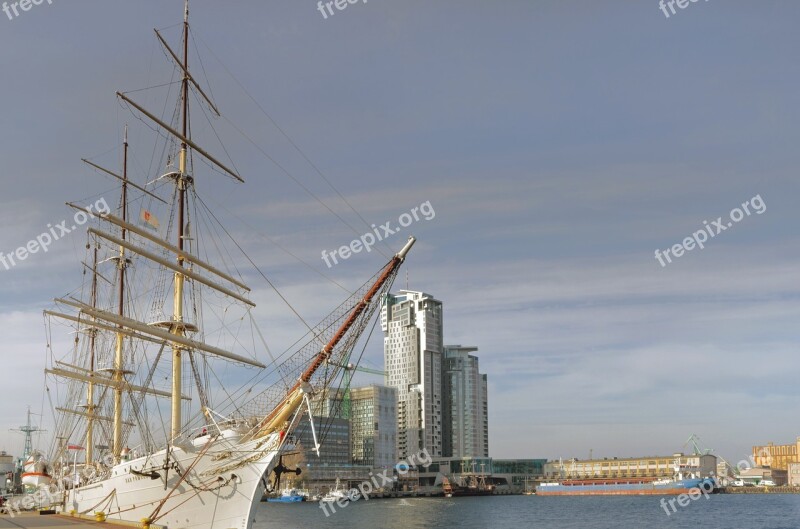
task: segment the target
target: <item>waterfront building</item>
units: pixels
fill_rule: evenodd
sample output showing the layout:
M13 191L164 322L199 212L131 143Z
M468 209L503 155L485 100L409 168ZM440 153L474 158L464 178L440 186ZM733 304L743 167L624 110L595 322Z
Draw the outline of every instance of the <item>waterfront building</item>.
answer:
M427 293L402 290L397 294L387 294L383 301L381 311L381 326L384 333L385 385L397 389L397 457L404 460L426 448L431 457L441 456L443 444L442 423L442 393L441 374L443 345L443 324L442 303Z
M345 394L345 389L330 387L323 390L312 397L311 402L311 406L312 412L315 417L319 417L345 419L343 412L343 401Z
M397 389L376 385L358 388L353 388L348 392L343 388L329 388L312 398L311 403L318 440L321 444L319 458L313 448L313 436L307 420L302 421L294 436L300 440L303 450L303 456L301 481L314 492L328 492L338 479L342 486L351 487L370 479L370 472L377 468L391 468L397 463L396 446ZM350 407L343 404L349 393ZM349 409L349 417L345 417L344 408Z
M716 475L718 478L730 480L735 479L736 471L735 467L731 466L728 462L722 459L718 459L717 466Z
M764 466L759 466L741 470L737 478L746 484L758 486L764 481L770 481L778 486L786 485L788 479L787 470L776 469Z
M4 450L0 454L0 494L5 494L14 490L14 476L16 469L13 456L7 454Z
M323 466L339 466L351 464L350 447L350 424L348 420L340 418L327 416L314 416L314 423L317 439L320 445L319 457L314 449L314 438L312 430L307 420L302 421L296 430L292 433L302 446L305 462L312 467Z
M459 345L446 345L444 349L444 355L442 361L442 388L443 404L442 408L443 440L443 456L456 458L475 457L489 457L488 431L488 415L487 376L479 372L479 362L477 356L470 354L477 351L478 347L466 347Z
M787 480L789 485L794 486L800 486L800 462L794 462L789 464L787 474Z
M671 478L676 474L676 469L684 474L696 473L703 477L707 477L716 474L717 468L717 458L713 455L686 455L678 453L671 456L659 456L636 458L611 458L583 460L574 459L546 462L544 473L547 479L557 480L571 478L619 478L648 477Z
M399 461L397 453L397 388L389 387L374 384L366 387L353 388L350 392L351 408L350 426L351 430L351 456L353 464L369 466L373 468L391 468Z
M763 446L753 446L753 457L754 467L767 466L776 469L787 470L790 463L800 462L800 437L797 437L795 444L779 445L775 445L771 442Z
M496 459L485 457L472 457L460 458L441 457L433 459L432 464L425 468L419 468L419 481L424 486L434 486L439 484L443 475L458 482L463 476L472 474L483 475L487 481L497 486L499 492L511 492L520 493L532 487L533 483L543 480L547 459Z

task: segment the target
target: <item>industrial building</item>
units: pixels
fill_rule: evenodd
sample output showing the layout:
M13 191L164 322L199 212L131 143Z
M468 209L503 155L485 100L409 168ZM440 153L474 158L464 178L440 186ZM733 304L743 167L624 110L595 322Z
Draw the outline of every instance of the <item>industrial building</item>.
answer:
M0 494L4 495L15 490L17 469L13 456L9 455L3 450L0 454L0 476L2 479L0 482Z
M678 453L670 456L659 456L635 458L611 458L583 460L574 459L559 461L549 461L545 466L544 473L547 480L555 480L567 478L611 478L656 477L671 478L678 472L687 473L696 473L704 477L714 475L717 470L717 458L713 455L686 455Z
M788 485L793 486L800 486L800 463L790 463L788 467L787 473L787 477Z
M717 467L716 474L717 478L720 478L727 481L732 480L738 471L735 467L731 466L728 462L720 458L717 463Z
M764 466L759 466L741 470L736 479L746 484L757 486L762 485L762 482L767 481L777 486L783 486L787 484L787 470L776 469Z
M787 470L790 463L795 463L800 462L800 438L799 436L794 444L780 445L775 445L771 442L763 446L753 446L753 462L756 467L766 466L774 469Z

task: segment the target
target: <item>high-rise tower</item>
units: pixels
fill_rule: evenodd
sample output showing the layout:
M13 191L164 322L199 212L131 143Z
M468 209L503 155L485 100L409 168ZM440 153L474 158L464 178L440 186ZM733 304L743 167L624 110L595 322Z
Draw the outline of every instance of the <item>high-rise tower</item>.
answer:
M479 364L477 356L470 354L477 351L478 347L466 347L459 345L449 345L444 347L444 353L442 362L443 426L443 455L450 457L488 457L488 412L487 377L479 372Z
M399 458L406 458L426 448L431 457L441 456L443 447L442 422L442 393L441 374L443 343L443 326L442 303L426 293L406 290L402 290L397 294L385 295L381 311L381 323L384 334L385 386L397 388L398 408L397 449Z

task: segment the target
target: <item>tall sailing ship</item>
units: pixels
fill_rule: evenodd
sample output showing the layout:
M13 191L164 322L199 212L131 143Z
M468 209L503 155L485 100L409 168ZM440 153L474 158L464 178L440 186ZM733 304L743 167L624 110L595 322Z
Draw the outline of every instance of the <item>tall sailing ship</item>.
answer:
M414 241L413 237L371 278L289 350L265 365L258 358L270 353L255 323L250 292L236 263L252 263L243 251L238 259L230 249L241 249L197 192L195 184L196 160L236 181L243 181L239 173L196 144L191 133L190 95L196 97L204 112L219 113L189 69L189 0L185 1L180 52L171 49L165 37L156 30L157 39L179 74L177 101L171 120L161 119L123 92L116 95L162 138L165 170L154 173L150 182L139 185L128 178L128 137L125 133L121 171L83 160L114 180L120 188L118 208L100 211L69 204L96 219L88 230L83 286L55 300L56 305L45 313L48 336L48 394L57 412L56 433L49 456L56 503L64 513L91 515L174 528L209 529L250 529L259 500L272 482L279 491L283 454L295 449L293 432L310 416L312 397L335 382L388 291ZM57 350L49 336L72 332L72 350Z

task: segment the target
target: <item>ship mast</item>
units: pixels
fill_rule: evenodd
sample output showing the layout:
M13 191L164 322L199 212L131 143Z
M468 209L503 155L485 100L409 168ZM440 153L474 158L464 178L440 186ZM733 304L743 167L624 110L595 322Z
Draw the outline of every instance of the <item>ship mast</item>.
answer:
M93 435L95 406L94 401L94 384L91 380L87 385L87 401L86 408L87 420L86 443L86 464L93 462ZM98 253L98 244L95 242L93 253L92 279L91 292L91 305L97 307L97 275ZM89 330L89 352L90 356L89 369L92 375L95 371L95 348L97 328L93 325Z
M121 238L96 228L90 228L88 232L119 247L119 309L113 313L73 299L56 298L56 302L76 309L93 318L95 328L116 333L116 347L112 378L92 377L85 372L68 365L46 369L46 373L74 380L112 388L114 393L114 414L113 421L114 455L117 462L123 447L122 426L131 424L122 421L122 394L126 391L136 391L148 395L171 398L171 417L170 440L178 437L182 430L182 400L191 400L182 392L182 353L196 350L243 364L261 368L266 367L260 362L191 338L186 333L198 331L196 324L185 322L184 289L187 278L251 307L256 305L242 294L205 276L206 271L245 292L250 292L249 287L235 278L200 259L184 249L188 234L186 220L188 216L187 195L194 178L189 174L189 152L196 153L239 182L245 181L237 173L196 144L189 136L189 82L193 85L215 114L220 115L216 107L188 71L189 7L185 0L184 13L182 59L172 50L156 29L156 36L175 63L183 72L180 101L180 125L173 127L139 105L119 91L117 96L180 141L179 168L162 176L174 179L177 193L177 244L173 245L129 222L127 218L127 191L130 186L158 201L167 204L163 199L127 179L127 128L125 138L124 171L122 176L84 159L87 164L123 182L121 218L108 213L100 213L100 219L121 229ZM172 271L174 279L173 313L170 320L146 323L124 315L127 253L132 253ZM169 343L172 351L172 377L171 392L131 384L125 378L123 346L125 338L159 344ZM175 261L163 257L129 240L129 232L175 255ZM53 311L45 311L46 315L79 323L80 319L72 315ZM94 420L107 420L95 415ZM70 203L79 210L85 209Z
M176 343L172 344L172 389L171 412L171 438L175 439L180 435L182 428L181 406L182 402L182 347ZM177 246L181 253L177 254L177 262L179 269L184 267L184 259L181 254L184 249L184 229L187 176L187 162L188 146L186 141L182 141L179 160L179 172L176 183L179 192L178 231ZM189 85L188 50L189 26L188 22L189 10L189 0L185 0L184 18L183 53L182 105L181 120L181 130L183 138L188 138L188 116L189 104L188 91ZM178 336L185 336L185 329L183 311L183 294L185 277L181 271L175 271L173 317L172 333Z
M113 443L113 454L116 462L118 461L122 450L122 428L123 424L122 413L123 405L122 400L124 368L124 334L120 330L116 334L115 353L113 369L113 375L116 385L114 390ZM124 299L126 262L125 247L120 244L118 259L119 280L118 285L118 313L120 317L124 316ZM121 199L121 215L123 220L127 220L127 185L128 181L127 170L128 144L126 125L124 134L123 153L123 165ZM121 239L125 242L127 234L124 226L121 231Z

